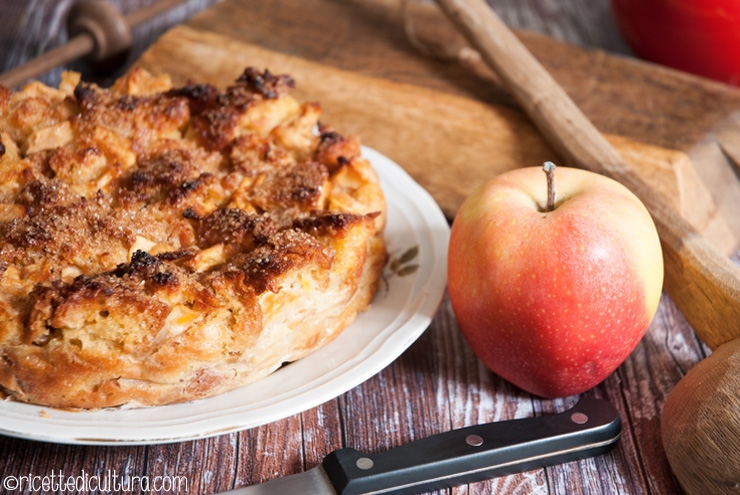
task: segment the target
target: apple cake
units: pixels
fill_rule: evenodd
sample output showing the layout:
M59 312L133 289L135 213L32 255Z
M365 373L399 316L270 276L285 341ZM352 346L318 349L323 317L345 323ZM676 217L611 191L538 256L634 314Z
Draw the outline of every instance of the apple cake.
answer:
M79 73L65 73L57 90L34 81L15 93L0 85L0 390L5 398L53 407L90 408L168 404L212 396L252 382L326 344L372 302L387 256L383 237L385 203L376 172L362 156L358 137L342 135L320 121L320 104L296 100L293 78L248 67L229 88L193 82L174 88L169 77L135 69L106 89L80 80Z

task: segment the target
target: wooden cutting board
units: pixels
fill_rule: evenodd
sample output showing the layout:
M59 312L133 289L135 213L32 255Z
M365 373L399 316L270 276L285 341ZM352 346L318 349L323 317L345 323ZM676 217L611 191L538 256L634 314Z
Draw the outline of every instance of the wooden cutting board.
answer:
M296 97L322 103L322 119L344 134L359 134L363 142L395 160L432 194L448 217L452 218L466 195L490 176L521 166L540 166L543 161L559 159L490 71L481 65L435 60L420 54L406 38L400 0L225 0L165 34L142 57L139 65L154 73L169 73L176 85L192 80L207 81L223 87L233 82L248 65L292 75L297 83ZM732 136L734 121L740 113L740 90L637 61L571 46L533 33L521 32L520 37L600 130L655 189L656 194L664 194L679 211L725 253L736 253L740 242L740 182L718 144L717 135ZM452 29L439 14L435 22L441 36L452 36Z

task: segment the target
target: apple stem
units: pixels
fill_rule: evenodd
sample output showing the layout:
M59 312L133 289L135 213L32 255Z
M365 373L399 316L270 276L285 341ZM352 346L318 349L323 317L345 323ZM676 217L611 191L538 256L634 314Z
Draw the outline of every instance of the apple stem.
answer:
M555 205L556 197L554 183L554 171L556 166L552 161L548 161L544 163L543 168L547 178L547 200L546 211L552 211L555 209Z

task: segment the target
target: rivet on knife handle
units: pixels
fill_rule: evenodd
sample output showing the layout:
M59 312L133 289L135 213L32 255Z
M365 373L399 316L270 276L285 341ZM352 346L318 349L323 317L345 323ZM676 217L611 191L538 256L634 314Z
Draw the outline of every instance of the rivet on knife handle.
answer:
M570 165L604 174L622 183L640 198L652 215L661 239L665 264L665 289L690 323L701 340L713 349L724 343L740 336L740 268L722 254L644 182L613 148L571 100L565 92L483 0L435 0L442 9L504 82L522 107L561 157Z
M370 455L351 449L337 450L325 458L323 467L337 495L400 494L415 494L539 468L605 453L615 446L621 430L621 423L618 413L608 402L593 398L584 398L572 409L561 414L478 425L431 436L388 451Z

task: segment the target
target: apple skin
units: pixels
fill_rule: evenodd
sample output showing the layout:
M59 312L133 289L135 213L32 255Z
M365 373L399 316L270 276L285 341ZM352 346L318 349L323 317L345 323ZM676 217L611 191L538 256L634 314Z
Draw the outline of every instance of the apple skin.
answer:
M544 212L547 199L546 175L541 167L514 169L488 181L465 200L453 222L448 254L448 289L454 313L465 338L480 360L495 373L524 390L547 399L581 393L599 384L627 358L644 335L658 307L663 284L663 258L656 228L647 210L637 197L618 182L601 175L573 168L556 167L554 181L557 197L554 211Z

